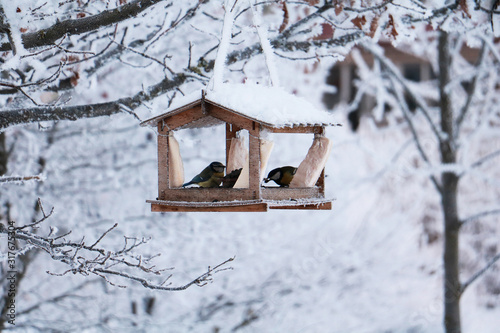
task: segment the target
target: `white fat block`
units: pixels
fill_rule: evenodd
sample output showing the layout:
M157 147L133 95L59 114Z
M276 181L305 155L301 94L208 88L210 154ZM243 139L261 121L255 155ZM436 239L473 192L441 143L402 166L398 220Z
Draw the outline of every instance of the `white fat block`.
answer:
M227 174L234 170L242 168L242 170L238 179L232 188L249 188L249 153L245 143L244 137L236 137L231 140L231 142L226 170Z
M329 157L332 146L332 142L326 137L318 137L313 140L313 143L304 159L299 166L296 173L289 186L290 187L313 187L316 183Z
M55 101L59 98L59 94L57 92L53 92L49 91L48 92L44 92L40 94L40 101L45 104L47 104L51 103Z
M265 176L265 172L271 153L272 150L274 146L274 142L269 140L261 139L260 142L260 152L261 160L260 171L261 181Z
M169 170L169 177L170 187L181 187L184 182L184 173L183 162L181 156L178 142L172 134L168 136L168 144L169 152L168 150Z

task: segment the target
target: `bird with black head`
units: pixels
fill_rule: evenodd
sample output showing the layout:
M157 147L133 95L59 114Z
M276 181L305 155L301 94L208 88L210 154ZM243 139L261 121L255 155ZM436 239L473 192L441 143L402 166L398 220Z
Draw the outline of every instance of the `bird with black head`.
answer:
M297 170L297 168L296 167L288 166L283 166L285 167L276 168L270 171L267 177L268 178L264 178L264 182L267 183L272 180L273 181L278 185L281 187L288 187L294 176Z
M224 172L225 166L220 162L215 161L211 163L190 181L182 185L182 187L186 187L186 186L194 184L204 188L208 188L219 187L224 177Z

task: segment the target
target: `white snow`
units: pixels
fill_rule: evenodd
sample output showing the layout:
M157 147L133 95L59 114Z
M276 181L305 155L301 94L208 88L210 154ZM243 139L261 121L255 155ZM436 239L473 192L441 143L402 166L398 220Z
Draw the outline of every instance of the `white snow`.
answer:
M272 125L276 127L281 127L295 125L312 125L331 124L335 123L334 117L325 111L318 109L304 99L290 94L279 87L271 87L254 84L224 84L212 91L207 91L206 98L211 101L241 113L247 116Z
M225 3L225 10L224 21L221 35L222 35L217 52L217 55L215 60L213 76L211 81L208 86L211 88L216 88L224 82L224 72L226 68L225 64L230 43L231 39L232 30L234 22L235 13L232 7L236 4L237 0L232 1L226 0Z
M247 0L251 8L254 25L255 25L266 60L266 64L268 69L271 83L272 86L280 86L279 74L278 73L275 62L274 52L268 37L268 33L264 26L263 19L262 21L261 15L258 14L253 0Z

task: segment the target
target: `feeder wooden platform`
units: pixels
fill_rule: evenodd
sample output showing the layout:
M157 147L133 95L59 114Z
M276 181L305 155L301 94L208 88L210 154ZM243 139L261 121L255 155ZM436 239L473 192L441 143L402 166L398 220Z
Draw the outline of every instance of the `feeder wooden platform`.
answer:
M262 137L263 132L278 133L310 133L317 137L323 137L326 126L331 126L330 118L319 112L308 114L307 121L276 123L262 118L260 114L250 107L236 110L222 103L225 99L216 94L205 94L202 90L201 97L143 122L141 126L151 126L157 128L158 138L158 197L154 200L147 200L153 212L264 212L270 209L291 209L328 210L332 208L332 200L325 199L324 179L325 175L323 166L315 184L307 187L265 187L261 185ZM170 168L174 167L169 159L169 138L175 130L213 126L225 123L226 129L226 165L228 165L231 140L237 137L237 133L242 130L248 131L248 184L246 188L181 188L179 184L172 186L171 172ZM297 98L290 95L281 98Z

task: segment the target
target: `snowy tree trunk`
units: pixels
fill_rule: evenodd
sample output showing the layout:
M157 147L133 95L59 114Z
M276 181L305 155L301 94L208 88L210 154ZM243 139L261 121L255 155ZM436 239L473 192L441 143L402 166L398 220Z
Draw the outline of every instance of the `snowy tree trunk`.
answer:
M5 132L1 132L3 133L0 133L0 176L1 176L7 173L8 152L8 150L6 144L6 137Z
M458 216L457 197L457 190L459 178L454 172L443 172L441 176L442 180L441 195L441 201L443 212L444 224L444 324L447 333L461 333L460 308L460 303L461 289L459 277L459 237L460 221ZM450 82L450 73L451 61L449 39L448 33L441 32L439 39L439 71L441 126L443 136L440 140L441 163L446 164L452 164L456 162L456 154L455 129L452 104L447 88Z

